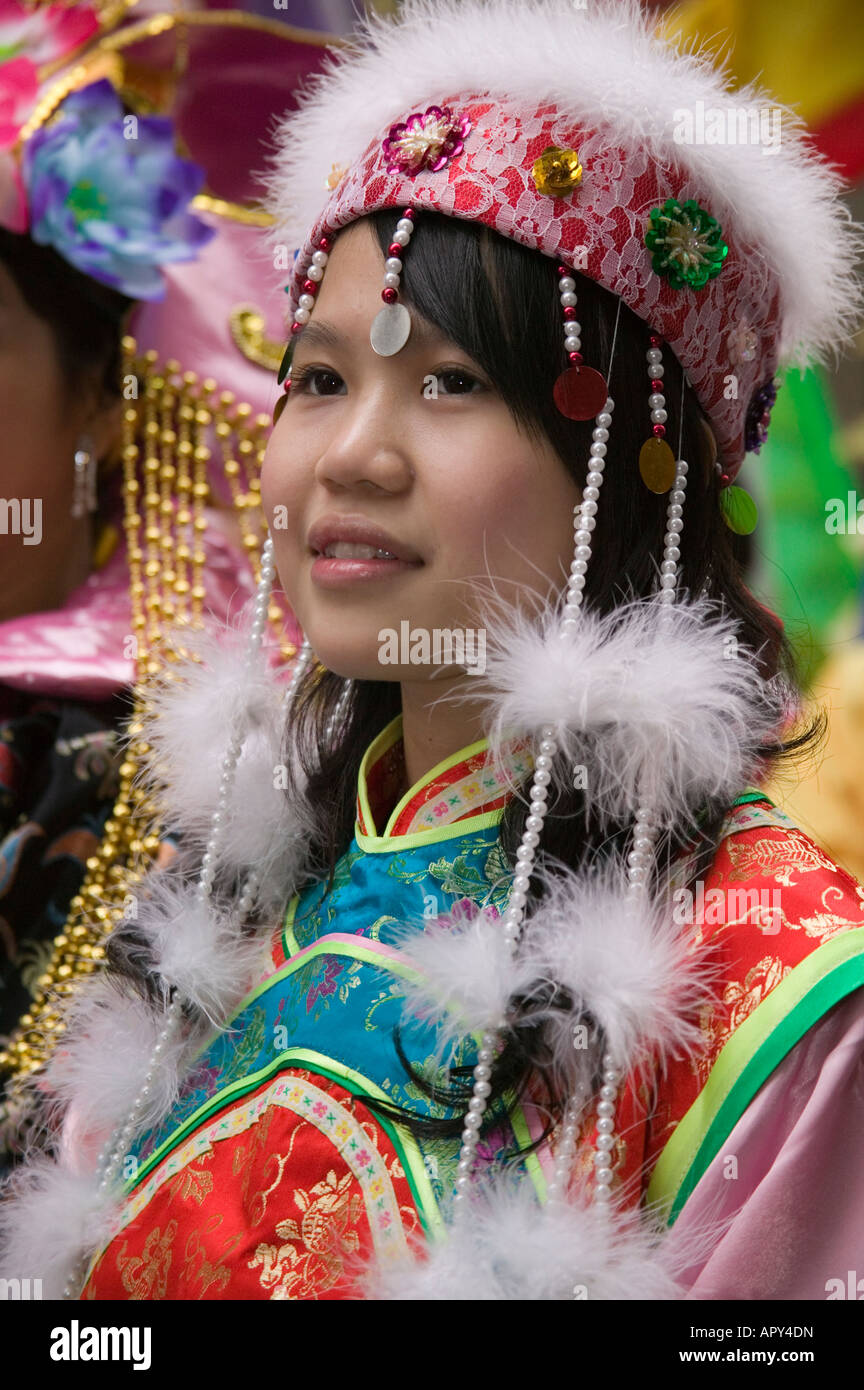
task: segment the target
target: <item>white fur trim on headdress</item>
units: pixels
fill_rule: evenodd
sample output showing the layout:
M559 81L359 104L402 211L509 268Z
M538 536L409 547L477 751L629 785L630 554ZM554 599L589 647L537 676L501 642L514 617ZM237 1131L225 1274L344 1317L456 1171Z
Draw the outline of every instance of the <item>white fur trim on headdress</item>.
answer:
M858 251L849 211L837 196L843 182L811 144L801 117L752 83L737 90L712 53L683 52L656 36L639 0L593 0L584 8L563 0L404 0L395 20L370 14L341 51L331 53L323 70L307 80L298 106L275 127L273 164L261 177L276 224L269 235L276 246L301 247L327 202L326 177L334 164L351 168L374 139L383 139L391 122L459 91L485 92L500 98L554 102L563 115L609 132L611 140L647 150L658 161L679 166L710 193L711 213L753 246L781 287L780 355L783 361L827 360L856 327L861 295L854 272ZM676 140L676 114L701 108L733 115L743 108L780 110L782 137L767 156L756 142L704 144Z

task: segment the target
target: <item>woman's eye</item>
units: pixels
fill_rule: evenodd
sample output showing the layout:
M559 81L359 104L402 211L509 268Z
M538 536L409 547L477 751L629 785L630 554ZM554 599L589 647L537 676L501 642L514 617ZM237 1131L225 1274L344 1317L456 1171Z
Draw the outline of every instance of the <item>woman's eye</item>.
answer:
M482 383L466 369L446 369L434 375L437 383L443 383L444 394L471 394L474 387L482 388Z
M331 396L341 393L344 383L339 374L330 369L307 366L298 369L292 373L292 393L303 393L314 397ZM424 395L458 395L471 394L483 389L483 384L465 368L450 368L431 375L431 379L436 383L436 391L432 393L428 391L429 376L424 380Z
M299 369L296 373L292 372L292 392L301 391L314 396L327 396L337 394L342 381L341 377L332 370L310 367Z

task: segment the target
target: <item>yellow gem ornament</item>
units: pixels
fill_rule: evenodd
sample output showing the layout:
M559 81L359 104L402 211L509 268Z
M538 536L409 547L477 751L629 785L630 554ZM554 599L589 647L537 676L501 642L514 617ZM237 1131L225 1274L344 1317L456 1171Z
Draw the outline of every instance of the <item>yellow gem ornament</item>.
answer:
M547 147L535 161L532 167L532 177L539 192L553 196L565 196L581 183L583 170L579 161L578 152L574 149L565 149L554 145Z

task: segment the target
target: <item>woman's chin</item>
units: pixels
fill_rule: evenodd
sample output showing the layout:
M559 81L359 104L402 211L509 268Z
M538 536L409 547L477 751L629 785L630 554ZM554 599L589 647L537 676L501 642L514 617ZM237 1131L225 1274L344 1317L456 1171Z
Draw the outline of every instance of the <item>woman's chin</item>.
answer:
M326 669L343 678L364 681L401 680L399 669L382 663L379 657L377 639L367 647L359 650L355 640L341 647L333 641L333 635L331 631L321 647L316 645L313 634L307 633L313 653Z

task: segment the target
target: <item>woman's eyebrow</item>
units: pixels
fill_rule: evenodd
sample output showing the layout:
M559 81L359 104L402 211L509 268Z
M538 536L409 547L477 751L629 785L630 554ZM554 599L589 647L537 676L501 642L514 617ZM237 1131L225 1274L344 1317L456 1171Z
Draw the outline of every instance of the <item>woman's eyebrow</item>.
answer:
M351 339L332 324L324 320L312 320L304 326L298 342L313 347L345 348L351 346ZM450 341L439 328L425 320L415 313L412 317L411 333L405 347L424 347L436 344L446 344Z

